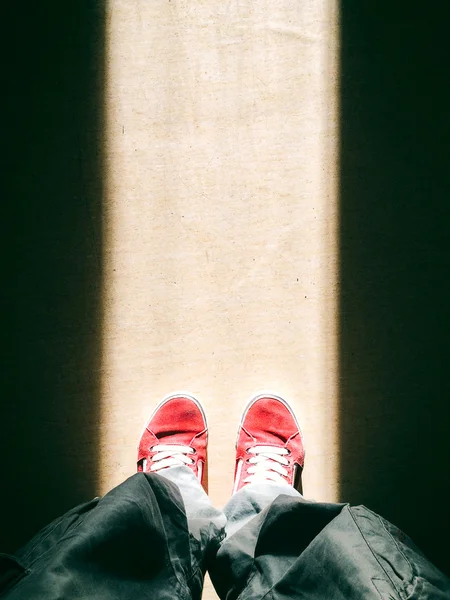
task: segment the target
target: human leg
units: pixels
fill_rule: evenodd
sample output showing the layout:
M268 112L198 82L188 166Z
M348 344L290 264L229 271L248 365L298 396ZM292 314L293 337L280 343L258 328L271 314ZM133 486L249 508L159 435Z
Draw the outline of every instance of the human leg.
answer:
M431 563L405 534L389 522L365 507L311 502L281 494L267 507L224 542L218 552L214 563L212 580L221 598L242 600L263 598L273 600L297 599L308 600L361 600L400 600L429 599L442 600L450 598L450 580Z
M7 600L25 600L88 599L103 600L146 598L162 599L175 597L188 600L197 600L201 594L206 557L210 548L223 537L224 514L212 508L201 485L207 464L206 456L207 428L197 401L179 396L170 403L166 401L154 413L141 438L138 461L139 472L104 496L75 508L46 527L13 556L0 555L0 591ZM168 450L160 448L164 443L172 448Z
M297 497L301 497L301 474L304 464L304 450L303 437L297 420L292 410L285 400L273 394L261 394L251 399L243 413L239 427L236 444L235 482L232 496L224 509L227 518L226 533L228 538L269 505L281 494Z
M242 589L250 572L258 537L266 515L272 504L281 494L294 498L301 498L301 473L304 463L304 451L302 435L296 418L288 404L278 396L271 394L261 394L252 399L244 410L238 432L236 447L235 482L232 496L224 508L224 512L227 518L226 531L226 538L222 543L210 567L210 573L214 586L221 597L229 596L231 583L235 593Z
M182 498L188 525L192 588L201 592L209 555L214 554L225 535L226 518L223 512L214 508L207 494L208 471L207 450L208 432L206 418L203 409L198 400L188 394L179 393L170 395L161 401L146 426L140 440L138 452L138 470L150 473L157 473L176 485Z
M211 578L220 597L229 600L236 598L242 600L264 598L268 600L297 598L313 600L333 598L339 600L373 599L380 600L427 598L445 599L450 597L450 581L429 562L407 536L383 518L364 507L353 507L343 504L330 504L307 501L293 489L292 465L284 465L286 473L276 470L291 487L285 487L282 482L262 481L274 466L270 461L280 464L277 454L271 456L267 451L256 453L262 459L256 463L261 465L257 484L245 469L252 462L242 463L243 454L238 442L243 439L238 437L235 493L224 510L228 518L227 535L210 567ZM246 422L241 423L245 452L253 445L258 447L260 434L266 437L270 423L275 423L272 438L267 441L269 446L284 448L288 437L286 426L282 435L278 418L273 419L267 412L278 410L278 417L284 414L281 406L261 400L267 410L261 412L248 427ZM298 445L297 454L302 467L303 449ZM285 420L295 430L289 415L284 411Z
M50 524L14 555L14 564L22 571L14 578L7 578L12 566L3 572L5 599L10 600L103 599L133 600L140 597L172 598L174 593L178 597L188 600L199 597L196 584L198 569L190 561L190 536L182 498L176 485L167 479L155 474L140 473L133 476L104 496L75 508Z

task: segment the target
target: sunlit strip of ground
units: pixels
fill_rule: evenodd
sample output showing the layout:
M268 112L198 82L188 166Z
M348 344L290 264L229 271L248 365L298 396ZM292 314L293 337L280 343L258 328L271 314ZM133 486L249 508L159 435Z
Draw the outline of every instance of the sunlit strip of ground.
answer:
M244 401L255 391L266 387L285 395L297 410L307 442L307 463L304 478L305 495L318 499L336 500L338 491L337 287L338 57L338 4L324 0L300 3L280 0L243 2L110 0L107 7L106 140L107 183L104 204L104 297L102 413L100 427L100 488L106 491L133 471L137 438L157 399L176 388L190 389L204 401L210 424L210 491L216 504L224 504L232 483L235 432Z

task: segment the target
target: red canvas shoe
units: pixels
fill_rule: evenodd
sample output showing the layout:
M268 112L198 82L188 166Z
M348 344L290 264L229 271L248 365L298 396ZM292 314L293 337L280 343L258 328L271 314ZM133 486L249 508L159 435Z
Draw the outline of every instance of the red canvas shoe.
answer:
M137 470L143 472L158 472L162 473L164 469L174 466L186 465L192 470L207 492L207 426L205 414L201 405L197 399L184 393L168 396L158 405L147 424L139 442Z
M296 418L292 410L286 401L276 395L268 394L261 394L251 400L244 411L239 428L236 446L236 460L234 493L246 485L252 483L286 483L301 492L301 473L303 469L305 455L302 434Z

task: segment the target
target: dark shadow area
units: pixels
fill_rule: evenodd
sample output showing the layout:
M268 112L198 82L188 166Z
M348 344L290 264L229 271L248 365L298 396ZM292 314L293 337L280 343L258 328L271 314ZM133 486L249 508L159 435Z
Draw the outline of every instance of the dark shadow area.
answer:
M5 376L1 404L1 473L0 552L11 551L47 522L72 506L95 496L97 475L101 344L103 140L104 3L81 0L68 4L45 0L41 2L11 3L2 12L4 31L2 112L7 124L4 150L6 225L4 260L6 277L4 289L8 306L4 315L3 339Z
M364 503L406 531L430 559L450 574L450 525L448 509L448 467L450 455L450 417L449 384L450 344L448 339L450 299L449 272L450 178L449 161L450 89L448 85L449 39L444 8L429 10L421 4L394 3L383 9L375 3L341 0L341 201L340 392L341 499L355 503Z

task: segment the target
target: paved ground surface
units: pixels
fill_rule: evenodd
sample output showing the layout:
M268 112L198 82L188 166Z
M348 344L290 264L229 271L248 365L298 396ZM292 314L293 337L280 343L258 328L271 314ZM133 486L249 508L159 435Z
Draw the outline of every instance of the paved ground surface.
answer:
M224 505L232 487L235 433L242 409L250 395L267 388L287 397L297 411L306 438L305 494L318 500L341 500L367 504L404 528L442 568L449 568L449 522L434 505L445 505L449 451L448 344L444 336L449 298L444 286L448 265L446 200L450 186L442 168L446 96L438 86L439 53L431 55L422 32L419 15L391 15L390 25L366 8L320 0L307 3L284 1L231 2L111 0L105 7L82 1L64 15L36 10L27 23L11 19L23 42L10 71L11 151L12 242L7 331L7 393L2 406L3 504L1 530L7 551L70 505L106 491L133 472L137 439L148 416L163 395L182 388L202 399L210 424L210 494L217 506ZM431 30L439 41L438 17ZM215 597L209 585L204 597Z

